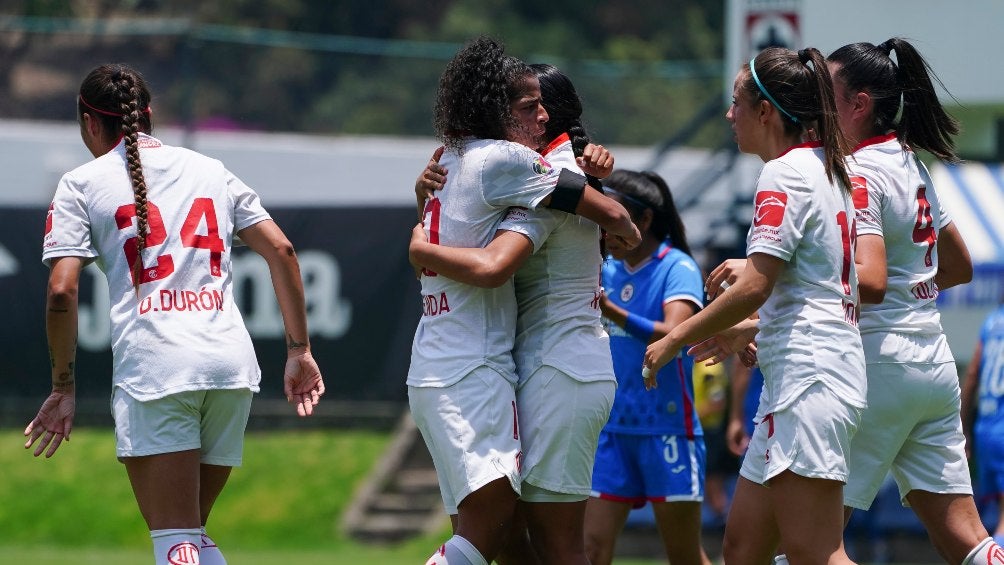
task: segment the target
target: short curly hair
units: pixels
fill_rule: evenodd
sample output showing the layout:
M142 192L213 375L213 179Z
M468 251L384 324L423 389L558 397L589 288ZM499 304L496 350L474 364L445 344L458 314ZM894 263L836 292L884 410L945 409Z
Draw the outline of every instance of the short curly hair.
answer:
M448 148L459 150L464 137L472 136L483 139L507 139L508 133L518 125L510 110L511 102L522 94L524 80L534 76L532 69L520 59L505 54L503 45L490 37L480 37L465 45L449 63L441 76L434 111L434 125L437 136Z

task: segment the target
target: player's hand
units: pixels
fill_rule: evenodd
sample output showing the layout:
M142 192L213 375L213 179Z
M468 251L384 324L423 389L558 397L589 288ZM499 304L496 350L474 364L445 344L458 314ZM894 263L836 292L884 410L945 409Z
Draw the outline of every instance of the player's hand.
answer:
M440 146L435 151L427 166L422 172L416 181L415 188L416 196L421 200L433 197L436 190L442 189L445 183L447 173L447 169L439 165L439 161L444 151L444 147Z
M70 434L75 414L75 392L53 391L43 403L37 415L25 428L24 435L29 438L24 445L27 450L38 440L38 444L33 454L36 458L44 452L46 458L51 457L59 447L63 440L69 441Z
M709 300L713 300L723 292L737 280L746 267L747 259L727 259L714 269L708 276L705 282L705 292Z
M705 366L712 366L725 360L734 354L745 352L752 343L758 331L754 320L746 320L698 343L688 349L687 353L693 357L695 362L706 361Z
M746 432L744 423L739 419L734 419L730 418L727 424L725 436L727 446L730 452L737 456L742 456L745 452L748 446L750 438Z
M659 370L667 363L679 354L681 347L682 346L672 343L668 335L648 345L645 354L643 363L642 374L646 390L657 388L657 382L656 377Z
M588 174L600 179L607 177L612 171L614 167L614 158L610 152L601 145L589 143L584 149L582 156L576 158L577 163L584 173Z
M296 405L297 414L302 417L311 415L320 398L325 393L325 388L321 374L315 361L308 350L301 353L289 356L284 369L284 392L288 402Z
M752 341L744 350L739 352L738 355L740 361L746 368L753 368L758 366L757 349L756 343Z
M641 234L636 225L632 221L629 226L625 229L629 230L622 234L616 234L612 232L605 232L606 238L614 238L621 246L627 250L634 249L640 245L642 238Z

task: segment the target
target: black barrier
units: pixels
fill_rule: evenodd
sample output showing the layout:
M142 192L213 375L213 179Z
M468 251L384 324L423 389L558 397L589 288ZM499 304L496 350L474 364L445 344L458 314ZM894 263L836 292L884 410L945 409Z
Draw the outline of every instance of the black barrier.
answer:
M313 353L325 377L329 399L404 402L406 397L405 381L412 337L421 311L419 286L407 259L407 244L415 218L414 208L270 208L271 214L298 250L307 301ZM0 294L3 298L0 367L4 397L43 399L51 388L44 318L45 292L48 270L39 260L46 208L0 208ZM262 398L282 398L282 372L285 359L284 333L266 265L257 255L243 247L235 249L233 270L236 299L252 337L263 373L261 389ZM93 264L83 274L80 295L80 327L76 368L78 397L107 399L111 390L111 355L109 344L108 298L103 276Z

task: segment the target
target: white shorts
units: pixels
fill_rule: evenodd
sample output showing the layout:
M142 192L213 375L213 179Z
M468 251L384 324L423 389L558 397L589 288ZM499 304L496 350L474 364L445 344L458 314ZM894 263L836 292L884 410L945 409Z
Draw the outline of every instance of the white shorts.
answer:
M466 496L493 481L503 477L508 479L514 491L520 493L519 461L521 444L518 435L514 385L493 369L481 365L448 387L408 387L410 411L434 461L446 513L453 515L458 513L458 505Z
M801 476L846 482L848 474L847 460L850 442L859 424L862 410L843 402L832 390L818 382L813 384L786 409L770 414L758 414L755 427L740 470L740 475L758 484L767 485L770 479L787 469Z
M241 466L243 441L253 394L250 389L222 389L186 391L147 401L139 401L119 387L114 387L111 400L112 413L115 423L116 453L119 458L143 456L199 449L201 463L224 466Z
M845 506L868 510L889 471L896 481L903 504L907 505L905 495L912 490L921 490L935 493L972 494L972 486L965 451L965 442L960 415L960 386L955 362L943 363L877 363L868 365L868 406L863 414L861 426L851 445L850 476L844 491Z
M554 367L542 366L526 379L517 392L520 430L523 444L523 500L530 502L573 502L587 499L591 492L592 475L599 434L609 417L616 389L616 381L579 382Z

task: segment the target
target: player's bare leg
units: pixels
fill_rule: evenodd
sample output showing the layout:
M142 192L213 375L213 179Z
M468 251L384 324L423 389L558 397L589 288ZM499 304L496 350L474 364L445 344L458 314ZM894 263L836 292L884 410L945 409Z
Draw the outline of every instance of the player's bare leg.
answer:
M631 509L630 504L597 498L590 498L586 504L584 536L585 540L586 553L591 565L611 565L616 545L616 541L623 529Z
M785 471L770 480L770 488L766 489L783 544L783 549L789 563L796 565L821 564L826 563L833 565L853 563L845 552L843 544L843 494L842 483L838 481L803 477L790 471Z
M961 494L940 494L919 490L912 490L905 497L929 534L932 543L941 557L949 563L962 563L969 553L989 536L978 513L972 496Z
M772 561L780 539L780 532L777 527L770 497L767 488L740 476L737 482L732 504L727 519L723 547L723 560L731 565L763 565Z
M517 503L516 511L501 551L496 557L495 562L499 565L539 565L539 560L529 540L526 520L522 503Z
M206 526L209 515L215 502L225 485L232 471L232 467L206 464L200 464L199 494L200 516L202 527L202 542L200 550L200 565L225 565L226 561L220 549L206 531Z
M500 478L491 482L465 497L458 505L458 513L455 533L465 539L479 551L486 561L491 562L500 550L512 521L517 499L516 494L507 478Z
M670 562L676 565L712 565L703 549L701 539L701 502L684 502L661 502L652 504L657 526Z
M199 501L200 456L199 449L145 456L120 458L126 468L140 511L150 530L157 564L178 563L198 563L201 540L201 527Z
M590 565L586 555L583 528L586 500L574 502L538 502L534 503L524 502L531 543L542 563L546 565Z

